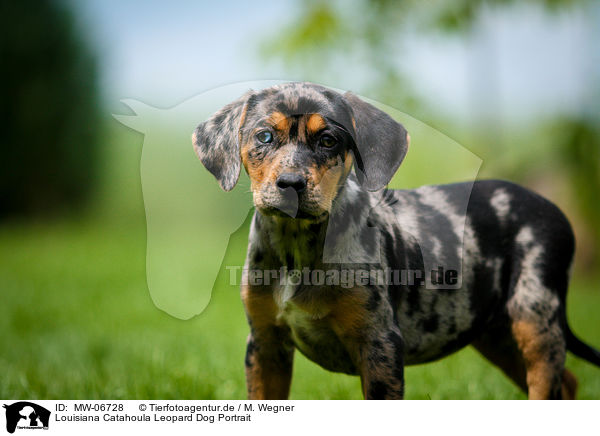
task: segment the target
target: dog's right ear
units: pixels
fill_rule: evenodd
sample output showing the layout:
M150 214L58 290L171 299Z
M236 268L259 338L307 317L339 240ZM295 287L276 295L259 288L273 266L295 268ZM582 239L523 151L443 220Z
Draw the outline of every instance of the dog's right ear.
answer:
M207 169L218 181L221 187L226 191L231 191L238 181L241 166L240 147L240 130L245 121L249 101L254 91L249 91L238 99L224 107L198 126L193 133L192 138L195 151L203 164Z

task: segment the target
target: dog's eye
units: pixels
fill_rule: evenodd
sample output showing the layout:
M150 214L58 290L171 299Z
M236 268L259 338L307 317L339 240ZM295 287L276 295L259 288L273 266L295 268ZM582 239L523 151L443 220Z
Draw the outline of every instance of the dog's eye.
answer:
M273 139L273 136L271 132L267 130L261 130L263 131L259 131L256 135L257 140L261 142L262 143L271 143Z
M333 147L337 144L337 140L333 137L329 135L323 135L320 139L320 144L325 147L329 148Z

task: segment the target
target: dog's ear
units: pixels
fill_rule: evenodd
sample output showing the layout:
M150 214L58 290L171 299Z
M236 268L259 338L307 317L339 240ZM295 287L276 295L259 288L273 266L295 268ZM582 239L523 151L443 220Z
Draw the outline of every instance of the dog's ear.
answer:
M240 130L245 121L249 101L254 91L249 91L238 99L224 107L198 126L193 133L192 139L195 151L203 164L207 169L218 181L221 187L226 191L231 191L238 181L241 166L240 147Z
M404 127L382 111L370 104L363 101L354 94L347 92L344 97L351 107L353 113L354 137L356 148L354 152L357 177L365 189L372 191L376 191L386 186L390 181L407 153L409 141L409 137Z

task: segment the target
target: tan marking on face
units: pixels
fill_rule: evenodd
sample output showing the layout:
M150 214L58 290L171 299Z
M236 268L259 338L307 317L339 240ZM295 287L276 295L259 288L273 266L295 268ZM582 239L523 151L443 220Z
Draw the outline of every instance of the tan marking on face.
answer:
M261 155L253 156L251 151L255 145L251 143L247 143L243 147L241 151L242 162L249 176L251 183L251 189L253 193L254 203L256 207L263 207L263 195L265 190L269 191L269 186L274 187L282 170L286 166L285 161L289 156L289 149L290 145L282 147L278 152Z
M549 399L552 394L552 384L554 376L555 366L555 362L550 362L548 358L549 353L547 340L541 337L538 327L535 323L527 321L515 321L512 325L512 333L523 356L525 363L527 373L526 378L527 382L529 399Z
M338 192L341 179L344 171L344 167L338 157L331 159L326 165L322 166L313 165L308 168L310 176L310 181L314 186L313 192L317 198L321 208L328 211L330 210L333 202Z
M242 146L241 152L241 156L242 162L249 176L251 181L252 187L259 186L263 183L266 173L268 173L269 166L269 160L264 158L262 159L257 159L250 156L250 151L253 145L249 143L247 143Z
M345 154L344 165L344 176L347 176L350 172L352 167L353 161L352 155L348 152L346 150Z
M282 170L285 166L284 161L290 156L288 155L294 151L290 151L291 145L288 145L283 147L276 153L271 162L268 169L267 176L265 179L265 183L275 184L279 175L281 174Z
M326 127L326 123L322 116L318 114L313 114L309 116L306 124L306 128L309 135L315 134Z
M282 113L278 111L271 113L271 114L267 120L275 129L281 132L288 132L291 124L290 119Z

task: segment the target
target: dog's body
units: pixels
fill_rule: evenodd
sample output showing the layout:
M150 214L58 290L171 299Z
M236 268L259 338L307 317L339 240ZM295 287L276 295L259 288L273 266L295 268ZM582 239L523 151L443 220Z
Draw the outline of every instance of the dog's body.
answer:
M328 370L360 375L365 398L402 398L404 386L403 366L439 359L471 343L534 398L574 398L577 380L563 368L567 349L600 366L600 354L577 339L567 326L565 306L569 275L574 249L574 237L567 219L553 204L533 193L509 182L485 181L393 191L382 189L393 175L405 155L410 137L398 123L351 94L341 95L311 84L287 84L243 96L196 129L194 142L201 160L227 190L234 186L242 162L250 176L256 210L251 226L242 295L251 329L247 347L246 366L249 398L278 398L288 397L294 348ZM354 163L357 177L349 173Z

